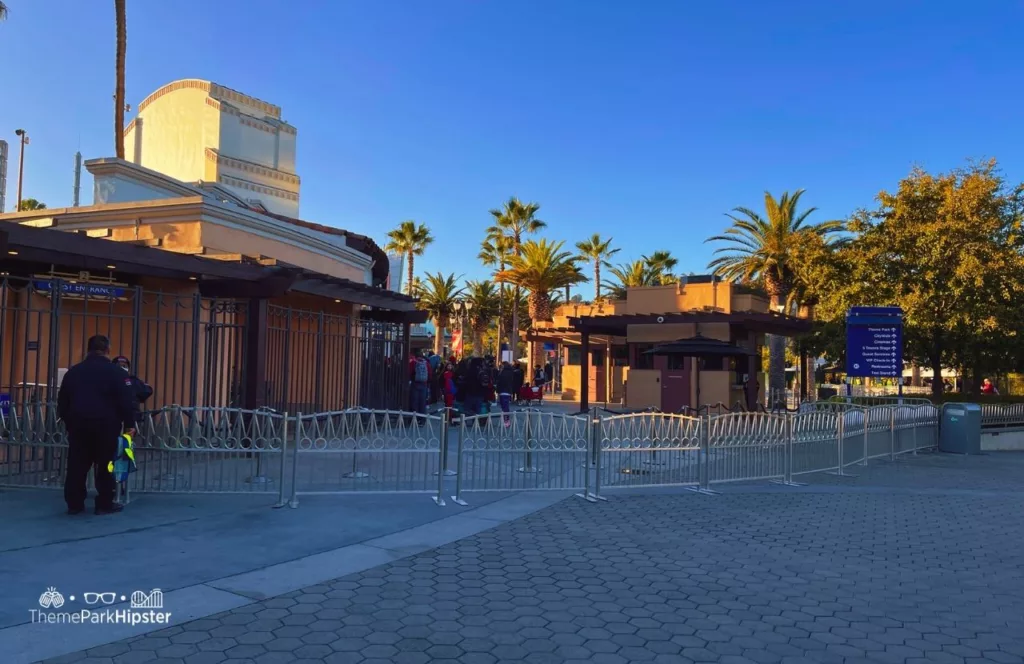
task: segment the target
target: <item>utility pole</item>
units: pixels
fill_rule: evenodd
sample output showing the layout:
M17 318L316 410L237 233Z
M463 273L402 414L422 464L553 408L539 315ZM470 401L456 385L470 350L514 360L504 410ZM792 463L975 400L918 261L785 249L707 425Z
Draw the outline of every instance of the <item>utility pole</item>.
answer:
M22 203L23 181L24 153L26 145L30 142L26 131L22 129L18 129L14 132L20 139L19 171L17 195L16 212L20 212Z

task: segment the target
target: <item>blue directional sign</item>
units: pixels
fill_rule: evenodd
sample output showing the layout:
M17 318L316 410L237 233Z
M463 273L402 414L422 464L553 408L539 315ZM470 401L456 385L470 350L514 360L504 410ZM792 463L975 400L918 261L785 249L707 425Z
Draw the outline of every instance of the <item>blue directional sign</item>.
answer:
M102 284L80 283L73 283L62 281L60 285L61 294L72 296L115 299L124 297L125 289L123 288ZM54 281L34 281L34 286L37 290L45 292L52 292L54 289Z
M848 377L868 377L881 378L902 376L903 368L902 319L904 314L899 307L852 307L847 314L846 372Z

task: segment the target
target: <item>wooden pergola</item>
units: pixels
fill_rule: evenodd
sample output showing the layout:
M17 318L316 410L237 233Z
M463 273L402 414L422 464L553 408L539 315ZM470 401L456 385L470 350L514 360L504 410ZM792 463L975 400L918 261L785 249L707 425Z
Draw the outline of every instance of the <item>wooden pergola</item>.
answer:
M750 332L788 336L794 336L811 332L811 324L809 320L773 313L746 312L726 313L719 311L694 311L657 314L621 314L617 315L569 317L570 331L580 334L581 356L581 385L586 386L589 382L591 337L598 335L612 337L627 337L628 326L634 325L693 324L725 323ZM581 412L589 409L589 390L581 389ZM750 358L751 366L757 358Z

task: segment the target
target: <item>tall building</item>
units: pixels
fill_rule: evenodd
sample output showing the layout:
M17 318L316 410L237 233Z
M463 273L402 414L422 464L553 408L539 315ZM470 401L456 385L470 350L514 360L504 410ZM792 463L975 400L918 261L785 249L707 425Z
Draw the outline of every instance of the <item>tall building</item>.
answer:
M389 273L388 288L394 292L403 292L404 264L404 256L399 254L389 254Z
M125 130L125 152L128 160L181 181L217 183L248 203L273 213L293 217L299 217L300 179L295 171L297 129L281 119L280 107L208 81L185 79L167 84L150 95L138 105L138 113Z

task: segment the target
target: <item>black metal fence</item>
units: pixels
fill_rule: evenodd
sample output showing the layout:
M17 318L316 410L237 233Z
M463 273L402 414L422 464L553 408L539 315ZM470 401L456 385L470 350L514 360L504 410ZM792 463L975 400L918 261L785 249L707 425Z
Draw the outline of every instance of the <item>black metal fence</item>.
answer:
M407 404L407 352L400 324L371 321L353 317L271 305L268 309L268 356L265 404L279 411L308 413L357 407L380 409L405 409Z
M10 404L54 403L64 372L84 357L88 337L102 333L111 339L114 354L129 357L133 373L155 389L145 408L157 409L174 404L190 407L249 408L263 406L293 412L355 407L395 409L405 407L407 383L402 324L268 305L266 319L253 315L259 302L205 297L195 292L194 284L182 284L180 292L146 290L138 286L49 277L29 278L2 276L0 280L0 408L6 410Z

